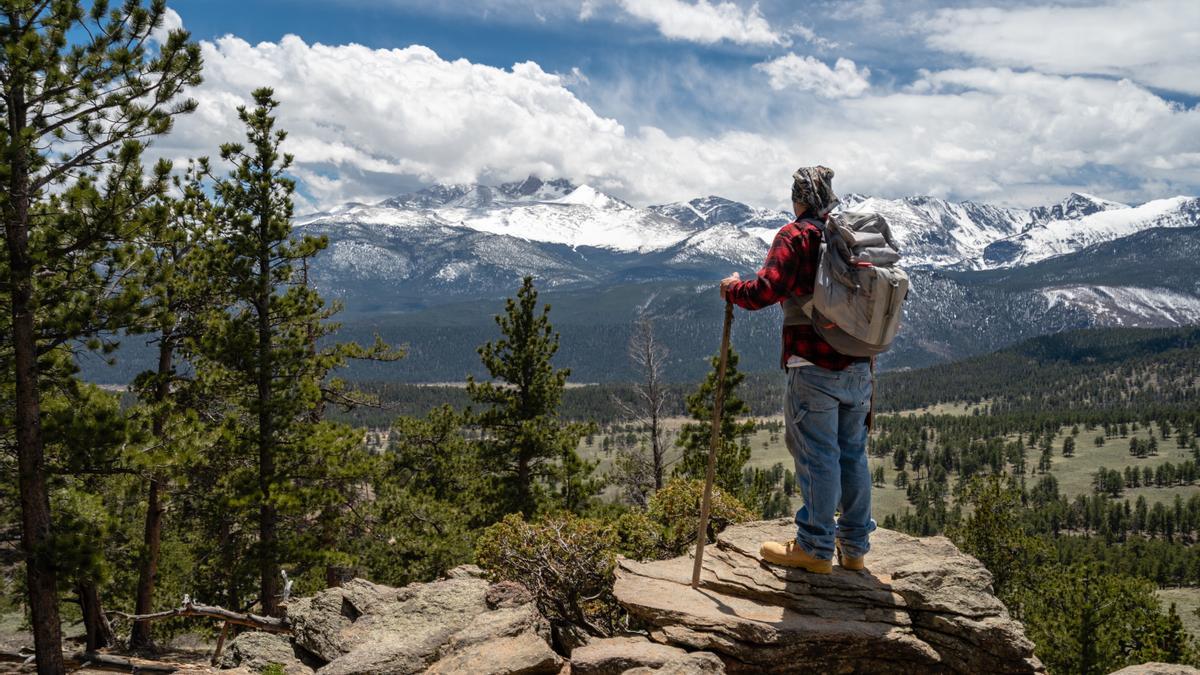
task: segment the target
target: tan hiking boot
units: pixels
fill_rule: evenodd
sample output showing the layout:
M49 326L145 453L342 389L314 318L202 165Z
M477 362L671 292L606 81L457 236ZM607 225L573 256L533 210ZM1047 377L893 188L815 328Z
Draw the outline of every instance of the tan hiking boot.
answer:
M783 566L800 568L813 573L828 574L832 572L832 561L815 558L804 551L793 539L784 543L771 541L763 543L760 549L760 554L765 561Z
M835 545L839 566L850 571L860 571L865 569L865 556L856 557L847 555L842 552L840 541Z

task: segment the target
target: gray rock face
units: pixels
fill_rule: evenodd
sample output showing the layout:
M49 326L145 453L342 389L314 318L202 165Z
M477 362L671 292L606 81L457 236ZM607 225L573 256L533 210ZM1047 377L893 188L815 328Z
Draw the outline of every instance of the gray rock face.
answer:
M516 584L491 585L468 570L458 569L452 578L395 589L356 579L339 588L327 589L312 597L291 602L287 615L293 626L293 638L277 646L281 652L290 643L325 662L316 672L322 675L437 673L471 673L501 675L558 673L564 661L547 644L549 628L524 588Z
M917 538L880 528L874 534L866 572L849 572L835 566L833 574L823 576L763 563L757 552L764 540L785 541L794 536L794 524L788 519L734 525L720 535L717 545L706 549L701 589L690 589L691 557L646 563L622 560L616 575L615 597L635 616L651 626L651 637L658 642L721 654L730 672L929 673L1044 673L1023 630L991 591L991 574L974 558L964 555L945 537Z
M241 668L250 672L261 672L273 663L282 666L286 675L309 675L315 671L303 662L296 648L287 636L255 631L240 633L226 646L221 658L221 669Z
M694 675L725 673L725 667L720 658L709 652L687 652L682 649L668 645L655 643L641 637L617 637L595 640L571 652L571 675L617 675L636 672L663 674Z

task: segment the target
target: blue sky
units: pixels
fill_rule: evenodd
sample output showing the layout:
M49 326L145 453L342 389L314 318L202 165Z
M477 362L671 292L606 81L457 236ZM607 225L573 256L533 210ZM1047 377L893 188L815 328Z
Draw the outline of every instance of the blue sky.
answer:
M504 181L532 173L567 176L643 205L716 193L768 207L782 204L792 168L821 162L836 169L838 189L889 196L924 194L1026 206L1055 201L1074 189L1132 202L1200 191L1200 3L1190 0L1060 2L1050 7L1013 3L864 0L789 2L778 0L484 0L450 3L416 0L176 0L169 5L206 51L206 82L195 92L202 109L162 143L160 152L177 158L206 153L238 131L233 110L255 85L273 85L283 103L281 122L290 132L306 209L352 200L372 201L431 182Z

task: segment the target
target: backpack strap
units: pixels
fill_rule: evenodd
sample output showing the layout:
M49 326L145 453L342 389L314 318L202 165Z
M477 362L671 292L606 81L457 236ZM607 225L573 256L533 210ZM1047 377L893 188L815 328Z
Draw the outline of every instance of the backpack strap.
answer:
M812 325L812 317L811 319L813 295L808 293L807 295L793 295L788 297L783 300L782 305L784 316L783 326L789 326Z
M784 314L783 326L813 325L812 317L812 309L813 293L803 295L790 295L781 302ZM821 249L825 247L825 222L814 218L803 218L796 222L814 225L821 235ZM817 255L822 255L823 251Z

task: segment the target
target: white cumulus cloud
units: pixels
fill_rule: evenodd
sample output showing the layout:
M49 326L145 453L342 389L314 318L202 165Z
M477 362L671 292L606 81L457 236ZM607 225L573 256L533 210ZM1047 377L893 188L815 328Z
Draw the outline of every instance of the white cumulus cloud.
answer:
M722 1L697 0L693 3L682 0L617 0L620 7L633 17L654 24L662 35L667 38L709 44L725 41L747 45L785 45L789 42L786 36L772 28L756 4L744 10L734 2ZM585 3L585 14L590 14L593 9L590 3Z
M1032 6L944 9L933 14L922 27L927 32L926 43L935 49L968 55L992 65L1028 68L1049 74L1100 74L1129 78L1148 86L1200 95L1200 3L1195 0L1117 0L1088 6Z
M443 58L425 46L377 50L357 45L327 46L288 36L277 42L249 43L233 36L202 43L206 81L191 93L200 103L199 111L178 121L174 133L155 142L155 152L176 159L215 153L219 144L243 137L235 110L257 86L272 86L281 104L278 126L289 131L285 148L296 156L296 173L308 198L299 209L328 207L346 201L373 201L405 191L420 183L515 180L531 173L589 183L635 203L659 203L714 193L768 207L785 203L791 173L797 166L821 163L836 168L838 190L890 195L924 194L1026 204L1055 200L1090 176L1084 188L1124 202L1183 193L1200 185L1200 109L1171 104L1133 81L1022 72L1001 67L929 71L906 89L867 88L865 68L819 64L845 83L782 80L780 92L761 84L761 99L788 99L800 86L823 87L845 98L802 97L751 127L693 135L651 126L632 128L599 113L567 87L569 78L549 73L532 61L502 68Z
M870 88L869 78L870 72L868 68L858 68L854 61L844 58L838 58L833 68L811 56L800 57L792 52L778 58L755 65L755 68L767 74L771 88L778 91L794 87L803 90L811 91L827 98L837 98L857 96L862 94Z
M151 32L151 40L160 44L165 43L171 31L183 29L183 22L181 17L175 10L168 7L164 11L162 24Z

